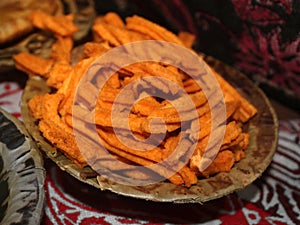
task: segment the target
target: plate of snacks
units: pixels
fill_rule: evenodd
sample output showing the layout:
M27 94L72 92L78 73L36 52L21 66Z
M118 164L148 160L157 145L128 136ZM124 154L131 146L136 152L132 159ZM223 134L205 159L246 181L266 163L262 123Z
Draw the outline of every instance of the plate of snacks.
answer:
M43 167L43 161L42 156L36 145L35 145L23 124L17 119L5 111L0 108L0 194L0 224L39 224L43 215L44 203L44 190L45 170Z
M71 37L67 35L62 37L56 35L57 40L53 46L51 57L46 59L22 52L14 56L16 67L28 73L29 77L22 99L21 112L26 127L41 150L61 168L76 178L101 190L109 190L118 194L143 199L162 202L191 203L201 203L218 198L244 188L260 176L271 162L277 143L277 118L265 94L240 72L211 57L194 52L191 47L194 39L192 34L182 32L176 35L164 28L142 17L136 15L121 19L116 13L110 12L95 19L92 29L94 39L80 46L73 47ZM34 64L26 63L35 56ZM60 28L59 24L53 31Z

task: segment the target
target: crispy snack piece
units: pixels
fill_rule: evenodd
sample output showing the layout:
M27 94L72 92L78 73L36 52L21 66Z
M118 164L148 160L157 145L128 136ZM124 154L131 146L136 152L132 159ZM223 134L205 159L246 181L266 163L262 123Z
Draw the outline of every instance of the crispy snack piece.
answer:
M110 46L106 43L102 43L88 42L84 44L83 53L83 58L88 58L94 56L100 56L107 52L110 48Z
M103 16L103 18L104 22L105 22L119 28L124 28L125 26L125 25L122 19L117 13L113 12L109 12Z
M57 40L52 46L52 51L51 58L55 60L56 62L69 64L70 62L71 57L71 53L73 46L73 41L71 37L67 36L68 37L57 36Z
M229 172L233 165L235 161L235 159L234 155L231 151L227 150L226 151L222 151L218 153L218 154L214 160L209 166L207 169L202 172L202 174L204 177L208 177L211 175L221 172Z
M65 95L59 94L45 94L47 95L34 97L28 104L31 111L36 113L33 114L38 119L40 119L39 128L45 138L51 142L55 146L59 149L63 151L66 155L73 159L73 160L78 166L82 167L86 165L85 159L80 152L76 144L72 128L67 125L58 113L58 108L64 96Z
M28 74L29 76L38 75L45 77L48 77L48 74L53 64L53 60L49 59L45 59L41 57L25 52L21 52L16 55L12 56L16 64L16 68Z
M63 37L68 36L72 36L76 31L77 33L78 29L74 24L73 22L74 16L73 14L65 15L60 15L56 17L50 15L41 11L34 11L30 14L29 19L33 24L34 26L43 30L51 31L55 34Z
M153 39L158 40L162 40L175 43L181 45L185 46L182 42L177 36L166 29L146 19L136 15L134 15L134 16L126 18L126 26L128 29L136 31L148 36Z
M48 74L48 78L46 82L48 86L58 89L62 86L63 83L67 78L72 73L73 69L69 64L63 63L55 63L53 67Z
M194 43L196 37L194 37L196 36L190 33L185 31L181 31L180 33L179 31L178 37L183 43L185 47L190 48L192 48L192 46Z
M215 71L213 70L214 73L218 81L219 82L223 92L231 96L236 99L240 102L240 106L235 113L234 112L233 118L240 121L244 123L248 121L251 118L257 113L257 109L243 97L239 94L237 90L233 87L226 81Z

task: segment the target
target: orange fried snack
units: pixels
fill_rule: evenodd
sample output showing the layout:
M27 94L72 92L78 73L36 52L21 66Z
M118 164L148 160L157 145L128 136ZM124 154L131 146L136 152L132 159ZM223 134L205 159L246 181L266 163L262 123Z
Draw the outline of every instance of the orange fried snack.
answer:
M57 35L64 37L67 36L72 36L76 31L77 33L78 29L73 23L74 15L71 14L67 15L62 15L55 17L41 11L34 11L29 15L29 20L32 22L34 26L40 29L45 30L52 32Z
M45 77L48 77L48 74L53 64L53 60L49 59L45 59L41 57L25 52L21 52L13 56L13 58L15 62L16 68L28 74L29 76L38 75Z
M173 162L185 162L184 166L176 171L166 165L162 165L152 169L151 173L156 173L176 185L183 185L189 187L197 183L198 179L206 178L220 172L229 172L235 163L246 157L244 150L249 146L249 134L243 131L242 124L246 122L256 114L257 109L216 72L212 70L223 93L226 110L226 121L221 121L225 129L225 134L218 153L209 166L202 172L198 166L202 159L210 137L214 135L211 130L212 123L211 108L216 105L209 105L208 98L197 82L184 72L173 66L155 62L142 62L129 65L114 73L102 87L102 77L94 77L93 82L87 81L78 87L79 82L95 59L103 55L113 48L131 42L143 40L160 40L174 43L191 49L195 37L187 32L182 32L176 35L159 25L139 16L127 17L124 22L118 14L111 12L95 19L93 28L94 40L84 44L82 54L78 62L71 64L71 52L73 48L72 34L77 30L72 22L72 16L52 17L35 11L31 16L34 26L53 32L58 40L52 47L51 59L38 59L27 68L26 63L33 55L15 55L16 66L31 74L37 74L44 77L48 85L56 89L53 93L35 97L29 101L29 107L33 115L39 122L39 128L44 137L80 167L86 166L86 160L76 144L73 132L74 128L79 130L88 140L86 149L80 149L90 156L96 139L100 137L101 143L112 155L114 159L124 162L123 166L113 167L111 158L101 158L97 159L101 165L108 169L127 176L148 178L149 174L136 172L130 169L130 165L148 166L169 160ZM155 77L166 79L171 82L147 82L154 90L146 89L140 93L134 92L140 98L131 105L129 101L130 97L123 99L117 98L127 85L136 82L135 88L142 88L146 83L142 78ZM174 97L172 102L151 95L152 91L157 89ZM116 118L112 118L115 105L130 107L128 114L119 113ZM186 92L194 107L185 105L185 99L180 96L174 84ZM150 135L152 139L150 143L141 143L142 152L136 148L135 140L146 140ZM184 150L180 155L173 154L180 141ZM74 104L75 93L82 100L81 104ZM95 125L96 134L91 134L90 125ZM79 124L80 129L73 124L74 116ZM180 113L174 105L183 105ZM162 141L158 137L162 132L166 132ZM187 156L187 151L195 147L191 155ZM197 109L195 114L190 114L193 108ZM166 170L170 170L173 175L167 175ZM125 145L119 138L129 143ZM117 137L114 128L119 132ZM183 119L179 114L184 114ZM100 86L101 90L97 92Z

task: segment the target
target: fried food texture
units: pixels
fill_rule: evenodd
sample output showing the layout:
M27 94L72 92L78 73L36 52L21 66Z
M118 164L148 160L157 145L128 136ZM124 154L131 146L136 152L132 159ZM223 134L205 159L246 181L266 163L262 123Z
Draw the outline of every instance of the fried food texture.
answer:
M197 183L198 179L204 179L220 172L229 172L235 163L246 157L244 150L248 147L250 135L243 130L243 124L250 120L257 112L256 108L249 102L217 72L211 69L223 93L226 112L226 121L221 121L225 129L225 134L217 155L211 163L205 170L201 171L198 165L203 158L205 150L211 136L212 119L209 98L195 80L181 70L173 66L162 63L152 62L145 62L135 63L124 67L113 73L111 77L101 86L103 78L97 76L92 82L86 81L78 88L79 83L96 58L106 54L111 49L131 42L143 40L160 40L173 43L191 50L194 39L193 35L186 32L181 32L177 35L159 25L139 16L127 17L124 21L118 14L111 12L95 19L93 29L93 40L84 44L82 48L82 53L77 62L71 62L73 46L72 36L77 29L72 22L73 15L66 15L55 17L36 11L31 14L30 18L34 26L52 32L58 40L52 47L51 59L42 59L24 52L14 56L17 67L31 75L41 76L54 91L48 94L33 97L28 103L32 116L39 121L39 128L44 137L80 167L87 166L87 161L82 153L91 153L96 137L100 138L102 146L113 155L114 159L124 162L124 166L113 166L110 158L96 159L109 170L135 177L140 176L130 169L130 165L147 166L162 162L172 156L173 161L181 161L188 156L186 163L171 176L167 176L164 170L169 169L165 164L152 170L173 184L189 187ZM153 88L135 92L137 99L131 106L130 95L124 99L118 97L127 85L137 82L132 89L141 90L148 77L158 77L171 82L148 82ZM88 143L86 149L79 149L73 133L75 128L73 116L80 122L80 132L87 136ZM181 97L173 85L184 90L196 110L196 114L191 114L191 107L185 104L185 99ZM179 156L173 154L180 141L186 150L195 148L191 155L184 154ZM174 99L171 101L150 95L154 89L159 89L163 93L172 95ZM112 116L116 106L130 106L130 110L126 113L120 112L116 117ZM136 149L135 141L140 140L144 141L151 136L151 142L143 142L142 146L147 151ZM75 93L82 100L80 104L74 104ZM124 144L115 133L116 129L121 137L129 144ZM95 126L96 134L91 135L91 126ZM166 131L163 139L159 140L162 130ZM177 110L176 105L182 105L181 114ZM147 174L139 174L147 180ZM200 124L200 131L195 125ZM101 150L96 154L101 155ZM185 128L189 124L189 129Z
M53 16L41 11L36 10L38 11L34 11L29 15L29 19L33 24L34 26L42 30L46 30L52 32L56 35L58 35L64 37L73 35L78 29L74 24L73 22L74 16L73 14L65 15Z

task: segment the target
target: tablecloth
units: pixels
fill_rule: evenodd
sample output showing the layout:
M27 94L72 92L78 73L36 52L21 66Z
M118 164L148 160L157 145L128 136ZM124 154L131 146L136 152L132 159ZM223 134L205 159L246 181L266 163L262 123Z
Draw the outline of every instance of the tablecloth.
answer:
M46 202L42 225L62 224L66 225L73 224L148 224L207 224L211 225L216 224L274 224L278 225L285 224L300 224L300 119L279 120L279 140L277 149L271 164L259 179L244 189L222 198L202 204L182 204L160 203L129 198L105 191L100 191L79 181L62 171L53 163L45 158L46 176L45 186ZM19 105L23 89L16 81L2 81L0 83L0 106L18 118L22 120Z

